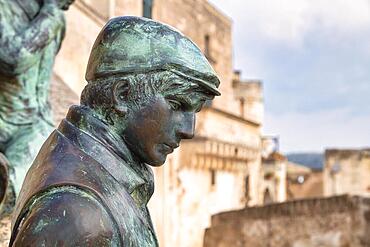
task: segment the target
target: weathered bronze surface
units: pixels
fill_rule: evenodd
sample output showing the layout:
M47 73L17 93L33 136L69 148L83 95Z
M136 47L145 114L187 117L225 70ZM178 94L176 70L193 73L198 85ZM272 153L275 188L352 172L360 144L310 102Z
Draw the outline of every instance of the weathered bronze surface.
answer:
M150 166L160 166L165 162L166 156L179 146L181 139L192 138L194 134L195 116L206 100L213 99L215 95L219 95L218 86L220 81L204 56L194 43L169 26L148 19L136 17L118 17L108 22L99 35L91 52L86 77L88 83L81 95L81 105L71 107L67 116L45 142L27 175L20 194L12 224L11 246L114 246L137 247L158 246L147 204L154 191L153 175Z
M5 155L0 161L0 202L2 202L2 214L9 213L14 205L14 201L20 190L27 171L44 141L53 130L53 126L47 98L48 98L49 81L51 76L55 56L59 49L64 35L65 23L63 9L67 9L73 1L69 0L0 0L0 152Z

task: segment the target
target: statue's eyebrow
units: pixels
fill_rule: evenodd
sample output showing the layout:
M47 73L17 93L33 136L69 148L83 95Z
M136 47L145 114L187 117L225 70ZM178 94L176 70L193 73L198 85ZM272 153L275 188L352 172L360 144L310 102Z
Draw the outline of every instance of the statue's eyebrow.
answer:
M170 91L175 91L175 92L179 90L182 86L183 88L183 82L176 78L174 79L168 78L172 81L167 84L167 85L162 88L163 91L172 92Z
M177 98L188 106L192 106L192 102L193 103L190 97L186 95L176 95L175 97Z

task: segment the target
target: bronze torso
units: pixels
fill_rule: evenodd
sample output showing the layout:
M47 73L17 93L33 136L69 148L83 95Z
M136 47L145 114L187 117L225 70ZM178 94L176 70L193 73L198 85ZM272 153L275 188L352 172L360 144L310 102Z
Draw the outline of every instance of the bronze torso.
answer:
M31 246L41 246L43 242L50 246L158 246L148 210L146 205L153 192L153 176L150 169L143 164L137 164L131 158L129 153L122 157L127 150L110 145L104 146L105 141L114 142L103 125L98 123L87 111L80 107L72 107L67 117L46 141L25 180L17 205L14 217L13 233L10 246L24 246L28 243L35 243ZM93 124L87 127L84 123ZM99 131L99 136L93 136ZM82 224L88 222L87 226Z
M178 147L182 139L190 139L194 135L196 114L207 100L213 99L215 95L220 95L218 89L219 79L201 51L192 41L176 30L164 24L144 18L128 16L113 18L104 26L93 46L87 69L86 78L88 82L81 95L81 106L75 106L71 108L66 118L45 142L27 175L18 200L12 224L11 247L32 246L113 246L136 247L158 247L147 204L154 191L153 175L149 166L156 167L164 164L167 156Z

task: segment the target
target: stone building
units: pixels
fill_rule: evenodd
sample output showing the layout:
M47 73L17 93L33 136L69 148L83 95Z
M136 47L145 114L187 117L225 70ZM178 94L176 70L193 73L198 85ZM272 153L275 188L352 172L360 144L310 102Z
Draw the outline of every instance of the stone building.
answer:
M324 178L324 195L327 196L337 195L349 193L370 196L370 149L329 149L325 151Z
M210 224L211 215L222 211L236 209L260 203L258 187L260 178L261 158L261 128L263 113L262 84L258 80L242 80L239 72L234 72L232 61L232 21L205 0L77 0L67 13L67 30L66 37L56 61L51 91L53 108L57 122L64 116L70 104L77 103L79 95L85 85L84 75L89 54L95 38L102 27L110 17L121 15L146 16L174 26L192 39L204 52L221 79L220 89L223 95L206 106L197 116L196 133L194 139L182 142L181 147L168 157L165 166L155 169L156 191L150 203L151 212L161 246L194 247L202 246L204 231Z
M287 177L287 165L288 161L284 155L279 152L279 138L271 136L268 137L266 136L262 138L262 156L261 177L259 187L259 195L260 201L264 204L269 204L277 202L282 202L286 200L287 190L286 183Z
M260 196L262 196L262 200L263 204L270 204L276 202L282 202L286 200L286 194L287 187L286 189L287 167L287 160L285 156L278 152L273 152L267 157L262 157L262 174L263 178L260 184Z
M279 141L278 137L272 136L264 136L262 139L262 156L261 177L259 185L259 196L260 200L264 204L270 204L298 199L313 198L323 197L323 174L321 170L314 170L300 164L288 161L288 160L284 155L279 152Z
M320 170L313 170L309 168L302 165L291 162L288 162L287 167L287 200L303 199L308 198L314 198L323 197L323 172Z

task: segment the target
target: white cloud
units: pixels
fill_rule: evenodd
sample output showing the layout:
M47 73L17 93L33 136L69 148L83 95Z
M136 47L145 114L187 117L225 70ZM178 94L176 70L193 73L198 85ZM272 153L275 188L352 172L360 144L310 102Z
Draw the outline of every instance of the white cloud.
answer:
M276 134L280 136L280 144L282 152L303 151L322 151L326 148L330 147L349 148L370 146L370 129L365 127L370 125L370 116L363 115L361 116L350 114L349 110L343 109L332 111L325 111L310 113L292 113L279 115L267 114L265 118L264 134Z
M252 38L254 34L273 41L286 42L290 45L297 46L301 45L307 32L315 28L321 28L339 32L347 35L350 33L369 27L370 21L370 2L366 0L268 0L211 0L211 2L227 13L234 21L235 26L241 25L244 27L237 30L245 39Z
M334 28L338 30L349 31L354 31L366 28L367 29L370 23L370 2L367 0L338 0L334 1L330 0L315 0L310 6L310 11L312 16L320 19L322 24L326 27L330 28Z

